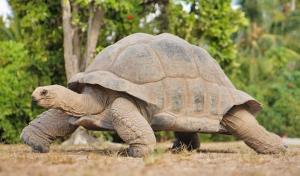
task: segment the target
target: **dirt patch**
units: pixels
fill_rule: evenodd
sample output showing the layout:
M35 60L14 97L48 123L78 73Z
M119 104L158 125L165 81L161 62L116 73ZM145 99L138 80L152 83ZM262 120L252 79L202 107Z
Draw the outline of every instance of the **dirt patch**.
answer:
M173 154L166 149L172 144L168 143L158 144L154 153L145 158L133 158L120 156L117 152L126 146L106 143L100 146L62 146L56 145L51 147L51 152L46 154L40 154L32 153L28 147L23 145L0 145L0 176L20 176L24 175L35 176L58 176L71 175L75 176L90 175L99 175L103 176L110 175L120 175L124 176L139 175L147 176L162 175L234 175L265 176L281 175L300 175L300 146L290 146L287 153L278 155L258 155L240 142L233 142L229 143L205 143L201 145L201 150L192 152L182 152L178 154Z

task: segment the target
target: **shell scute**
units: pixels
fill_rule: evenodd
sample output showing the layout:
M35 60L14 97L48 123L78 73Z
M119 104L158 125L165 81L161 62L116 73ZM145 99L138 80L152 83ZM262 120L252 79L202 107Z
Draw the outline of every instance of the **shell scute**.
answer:
M189 99L188 102L187 107L186 107L189 114L196 113L194 114L199 114L204 113L205 107L205 86L199 78L195 78L197 79L187 79L187 90Z
M190 54L191 50L189 49L189 45L176 41L165 38L156 38L158 39L152 41L149 45L153 49L160 60L162 66L167 77L196 77L198 76L197 69Z
M151 53L145 44L135 44L137 45L132 45L123 50L120 54L115 60L113 64L110 69L112 72L121 77L127 80L129 80L135 83L140 84L156 81L161 79L165 76L163 72L160 68L160 64Z

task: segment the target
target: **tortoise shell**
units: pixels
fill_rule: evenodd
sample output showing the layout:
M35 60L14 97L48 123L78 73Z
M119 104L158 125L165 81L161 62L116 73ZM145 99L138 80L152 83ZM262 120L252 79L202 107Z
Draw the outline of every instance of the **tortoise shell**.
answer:
M173 114L177 117L187 117L204 118L216 121L218 125L225 113L235 105L246 104L249 108L250 112L254 114L258 112L261 108L260 104L248 94L235 88L216 61L203 49L197 46L193 45L178 37L171 34L166 33L154 36L142 33L137 33L126 37L114 44L106 48L97 55L95 59L84 72L79 73L72 77L69 83L73 87L79 84L97 84L114 91L125 92L149 104L153 105L161 112L165 112Z

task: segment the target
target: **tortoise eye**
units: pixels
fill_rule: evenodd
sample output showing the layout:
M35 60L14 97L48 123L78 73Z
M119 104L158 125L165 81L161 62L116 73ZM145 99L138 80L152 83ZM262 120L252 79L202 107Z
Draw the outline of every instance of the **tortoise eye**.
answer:
M40 93L41 96L46 96L48 92L46 89L43 89Z

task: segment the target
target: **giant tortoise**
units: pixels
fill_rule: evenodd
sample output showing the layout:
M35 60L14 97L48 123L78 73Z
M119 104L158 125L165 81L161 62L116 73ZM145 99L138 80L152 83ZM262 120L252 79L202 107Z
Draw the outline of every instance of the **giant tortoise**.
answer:
M173 147L178 148L184 145L191 149L199 148L198 133L224 133L231 134L242 140L250 147L259 153L267 154L278 153L286 150L279 136L265 130L256 120L255 115L261 110L261 106L256 100L246 93L235 88L216 61L204 49L191 44L176 36L166 33L154 36L142 33L136 33L124 38L100 52L86 70L73 76L68 83L68 88L58 85L51 85L36 88L31 96L40 106L50 109L40 115L22 130L21 139L36 152L48 152L50 143L57 138L71 134L79 125L91 130L114 130L129 146L127 152L129 156L141 157L153 151L156 142L154 131L174 131L177 139Z

